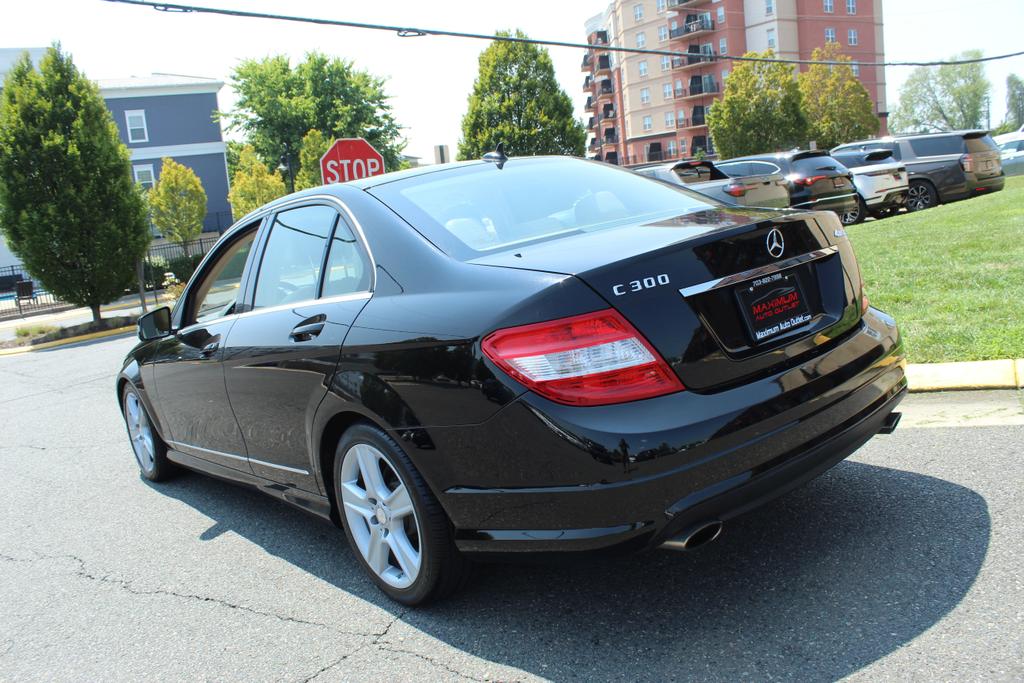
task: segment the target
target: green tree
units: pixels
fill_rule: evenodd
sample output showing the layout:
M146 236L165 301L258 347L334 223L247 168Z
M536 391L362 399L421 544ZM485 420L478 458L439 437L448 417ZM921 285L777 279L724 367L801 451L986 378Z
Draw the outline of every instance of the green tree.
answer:
M462 137L458 150L458 159L475 159L496 148L498 143L503 142L508 153L519 156L549 154L583 156L586 134L582 123L574 117L572 102L558 84L551 59L546 49L530 44L495 41L480 54L479 70L462 124ZM515 31L515 37L527 37L520 31ZM499 31L498 35L513 35L507 31Z
M241 151L247 145L243 142L233 140L229 140L225 142L226 150L226 163L229 178L233 178L238 168L238 161Z
M137 262L151 241L144 200L131 175L128 151L119 139L117 129L96 86L77 70L70 56L55 45L46 51L37 71L25 54L10 71L4 83L0 108L0 227L12 251L19 256L28 272L58 298L90 308L95 322L101 319L100 306L115 299L134 283Z
M716 149L723 158L777 151L802 145L806 142L807 124L801 105L801 94L791 66L779 63L761 62L738 62L727 79L722 100L715 103L707 117L707 123ZM750 52L744 56L770 58L775 55L771 49L763 53Z
M916 67L900 89L898 105L889 120L889 126L894 132L907 133L982 128L985 118L986 104L991 88L981 63L952 64L935 67ZM952 60L982 57L981 50L970 50L954 56Z
M165 157L161 163L160 179L148 193L147 198L152 222L163 236L181 245L188 257L187 243L197 238L202 233L202 224L207 211L207 197L200 181L192 169Z
M1024 125L1024 80L1015 74L1010 74L1007 78L1006 84L1007 90L1006 102L1007 112L1006 120L1011 124L1011 129L1015 130Z
M879 123L870 95L854 74L850 64L851 58L841 54L839 43L829 42L822 48L814 48L811 59L818 62L827 61L844 62L837 65L813 64L805 71L798 74L797 79L802 97L802 109L808 125L808 137L816 142L818 149L829 149L845 142L872 137L878 133Z
M296 190L319 186L323 184L320 165L320 160L330 147L332 140L324 135L321 131L315 129L310 131L302 138L299 157L299 170L295 180Z
M287 194L285 183L278 171L271 172L259 158L252 146L246 146L240 151L237 170L232 180L232 185L228 195L235 217L241 217L271 201Z
M328 57L318 52L312 52L293 68L286 56L274 56L259 60L244 60L234 69L232 85L239 97L234 111L221 113L230 130L241 130L262 160L275 167L283 161L298 170L301 141L308 131L317 129L329 138L363 137L383 155L386 169L395 171L399 166L401 152L405 145L384 90L384 81L356 68L348 61Z

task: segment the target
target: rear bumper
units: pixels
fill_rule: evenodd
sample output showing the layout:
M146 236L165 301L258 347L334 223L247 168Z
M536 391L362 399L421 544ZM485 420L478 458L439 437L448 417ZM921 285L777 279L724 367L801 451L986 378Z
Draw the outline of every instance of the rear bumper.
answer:
M898 332L889 317L871 308L858 329L825 352L800 365L729 390L704 395L691 391L618 406L578 408L557 405L528 393L480 426L430 429L430 451L412 454L456 527L456 543L462 552L503 554L519 552L554 553L651 547L706 519L727 520L805 482L845 458L877 432L905 393L904 358Z
M856 209L857 205L857 192L851 191L840 195L823 196L807 199L793 204L791 208L807 210L825 210L832 211L836 213L842 213Z
M987 178L982 180L972 179L969 175L967 188L969 196L974 196L1002 190L1005 184L1005 173L1000 175Z
M908 188L891 191L882 195L872 197L866 200L866 205L872 209L900 207L905 205L908 194Z

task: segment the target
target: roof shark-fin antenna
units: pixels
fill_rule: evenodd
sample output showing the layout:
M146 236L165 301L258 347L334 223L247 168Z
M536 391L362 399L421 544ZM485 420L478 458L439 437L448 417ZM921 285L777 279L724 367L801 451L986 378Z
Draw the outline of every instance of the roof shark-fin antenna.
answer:
M483 161L487 162L496 163L498 170L502 169L504 165L508 160L504 150L504 142L499 142L495 151L486 153L483 157Z

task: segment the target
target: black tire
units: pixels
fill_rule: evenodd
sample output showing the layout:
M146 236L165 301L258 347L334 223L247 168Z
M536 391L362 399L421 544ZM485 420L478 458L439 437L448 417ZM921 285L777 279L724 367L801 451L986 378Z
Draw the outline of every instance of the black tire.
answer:
M471 565L455 547L452 524L440 504L401 447L383 431L368 424L358 424L349 428L341 438L336 449L333 468L333 481L338 514L353 553L366 572L382 591L395 601L411 606L417 606L446 597L461 588L469 578ZM343 460L353 447L364 444L371 446L391 470L386 476L397 475L399 484L404 485L412 502L420 562L417 576L408 587L400 588L392 585L379 576L366 560L354 536L343 499ZM363 534L372 522L358 519L355 524L366 524Z
M863 222L867 214L867 208L862 198L858 194L856 207L850 211L839 213L840 222L844 225L853 225Z
M167 457L167 447L153 426L152 419L138 393L129 382L123 386L121 406L131 446L142 477L153 482L165 481L175 475L179 469ZM133 416L130 406L134 406L140 412L141 420L137 422ZM143 427L148 430L148 441L145 436L139 437L139 431ZM133 424L137 430L133 432Z
M908 212L914 212L923 210L934 207L938 204L938 197L934 187L929 182L921 180L915 180L910 183L906 206Z

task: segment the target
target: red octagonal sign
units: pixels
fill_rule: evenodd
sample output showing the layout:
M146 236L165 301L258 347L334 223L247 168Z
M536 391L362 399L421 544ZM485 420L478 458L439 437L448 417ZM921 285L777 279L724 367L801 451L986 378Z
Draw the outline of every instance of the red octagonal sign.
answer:
M322 179L324 184L338 183L378 175L384 173L384 163L382 155L376 150L363 138L337 139L320 160Z

